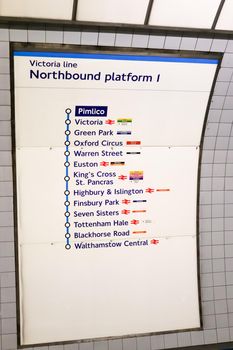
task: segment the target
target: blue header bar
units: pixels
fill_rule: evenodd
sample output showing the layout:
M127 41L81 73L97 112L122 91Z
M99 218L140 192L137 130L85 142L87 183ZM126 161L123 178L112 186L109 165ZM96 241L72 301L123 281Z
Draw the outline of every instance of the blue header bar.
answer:
M213 64L217 65L220 61L218 59L204 58L196 58L165 56L158 56L136 55L132 55L126 54L128 55L118 54L103 54L75 53L53 52L18 51L14 51L14 56L29 57L33 57L56 58L62 58L85 59L109 60L143 61L160 62L192 63L205 64Z

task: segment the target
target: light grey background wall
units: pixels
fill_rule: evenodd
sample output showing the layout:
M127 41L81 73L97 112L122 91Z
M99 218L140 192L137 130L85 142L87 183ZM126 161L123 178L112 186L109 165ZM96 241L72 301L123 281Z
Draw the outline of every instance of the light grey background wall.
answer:
M204 330L153 336L139 337L65 345L49 346L49 350L145 350L164 349L233 341L233 40L201 37L150 35L118 32L114 33L106 32L82 32L59 28L49 29L42 26L41 28L23 27L6 28L0 27L0 350L17 350L16 325L16 307L14 249L13 218L13 200L11 142L11 123L9 55L9 42L24 42L73 44L160 49L171 49L180 50L225 52L211 103L204 141L204 146L201 169L200 206L200 242L201 294ZM41 349L48 350L48 346Z

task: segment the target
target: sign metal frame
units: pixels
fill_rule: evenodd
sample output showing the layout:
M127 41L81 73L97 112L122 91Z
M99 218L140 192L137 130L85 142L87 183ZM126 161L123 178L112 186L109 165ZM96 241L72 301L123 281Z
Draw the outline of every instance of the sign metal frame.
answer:
M161 334L182 333L180 332L189 331L202 330L203 328L201 300L201 295L200 290L201 286L200 279L200 264L199 241L199 213L200 191L200 178L202 154L203 149L204 137L209 109L218 73L220 68L223 55L222 53L213 53L171 50L143 49L135 49L122 47L113 48L109 49L105 47L92 46L72 45L46 44L32 44L20 43L11 43L10 48L11 97L11 107L12 149L13 177L13 191L14 213L15 264L16 284L16 297L17 319L17 339L19 348L25 348L35 346L39 346L80 343L84 342L105 340L130 338L138 336L149 336ZM49 52L72 53L115 54L121 54L157 56L172 57L214 59L218 59L218 63L215 75L211 89L205 115L201 136L199 158L198 165L197 188L197 201L196 226L197 230L196 234L197 246L197 261L199 305L200 321L200 327L196 328L158 332L154 332L138 334L132 334L121 336L95 338L80 340L62 341L37 344L33 344L25 345L21 344L20 335L21 331L20 312L20 292L19 269L19 251L18 247L19 243L18 232L17 201L17 194L16 151L15 128L15 116L14 69L14 51L22 51L33 52L38 51Z

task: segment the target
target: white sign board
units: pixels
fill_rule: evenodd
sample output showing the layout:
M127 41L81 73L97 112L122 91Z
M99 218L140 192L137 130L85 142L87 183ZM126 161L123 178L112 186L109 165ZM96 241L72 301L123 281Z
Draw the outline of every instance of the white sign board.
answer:
M13 52L14 68L16 170L20 313L20 338L23 345L169 331L196 328L200 327L197 263L197 182L200 140L210 92L218 63L216 59L110 53L45 52L19 51Z

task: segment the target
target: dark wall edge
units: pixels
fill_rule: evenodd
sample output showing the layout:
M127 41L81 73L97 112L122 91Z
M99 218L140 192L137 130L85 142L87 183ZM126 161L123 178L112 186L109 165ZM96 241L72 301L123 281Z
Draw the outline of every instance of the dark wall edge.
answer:
M233 38L233 31L227 30L206 29L200 28L190 28L174 27L152 26L147 24L145 25L132 24L110 23L89 22L70 20L59 20L40 18L35 18L1 17L0 15L0 28L9 27L14 28L18 26L28 28L28 26L36 30L36 26L44 27L48 30L54 30L54 27L59 28L63 30L71 29L75 31L109 32L134 33L142 34L161 35L165 35L180 36L187 35L191 37L196 37L200 36L205 37L213 37L221 39Z

